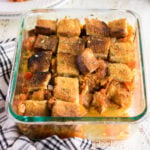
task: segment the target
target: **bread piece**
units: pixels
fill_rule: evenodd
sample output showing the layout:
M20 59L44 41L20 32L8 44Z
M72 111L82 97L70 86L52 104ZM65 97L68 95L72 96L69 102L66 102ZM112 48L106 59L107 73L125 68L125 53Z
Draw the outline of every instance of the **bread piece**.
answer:
M92 50L90 48L86 48L81 54L82 55L78 55L77 58L77 63L80 71L84 74L88 73L92 73L94 71L99 67L99 63L97 59L95 57Z
M110 51L109 60L112 62L125 63L129 63L135 61L135 54L133 46L134 45L128 42L117 42L111 45L113 46L110 47Z
M41 90L34 91L31 95L29 99L36 100L40 101L38 100L44 100L44 98L45 90L41 89Z
M35 42L34 49L37 50L43 50L52 51L54 53L56 51L58 40L56 36L52 36L38 35L36 41Z
M111 100L113 100L111 101L123 108L128 108L131 104L131 93L129 92L125 89L123 88L119 88L121 89L117 89L115 94L114 95Z
M118 88L119 90L121 88L121 86L120 82L113 80L107 85L106 92L106 94L109 99L111 99L115 94Z
M128 35L123 38L120 38L116 40L119 42L134 42L136 36L135 32L136 32L133 26L132 26L128 24L127 28L128 30Z
M28 69L32 72L45 72L49 71L50 63L52 52L48 51L47 52L41 51L39 52L37 52L31 56L28 60Z
M122 38L128 35L127 22L127 21L125 18L123 19L114 20L108 23L108 25L110 29L110 35L113 37Z
M109 49L110 45L110 38L95 36L89 36L87 39L87 47L93 50L94 54L97 58L107 59Z
M86 110L82 105L70 102L65 102L60 100L56 100L56 101L52 109L52 116L57 117L80 117L84 116L87 112Z
M95 92L93 95L92 107L93 105L95 109L100 113L102 113L106 111L108 107L109 102L108 101L107 97L105 93L105 90L102 90L98 92Z
M28 37L31 37L36 36L36 32L35 29L30 29L32 30L28 30Z
M84 49L85 45L84 47L84 42L81 38L77 37L59 37L58 52L59 53L69 53L73 55L77 55L81 53Z
M18 114L21 114L25 116L48 116L49 114L48 109L47 102L46 100L42 101L28 100L26 100L24 101L18 105Z
M36 31L37 34L47 35L56 34L56 29L57 21L53 20L39 19L37 20Z
M61 77L56 77L55 80L54 95L57 99L60 99L64 101L70 102L79 103L79 83L77 78Z
M79 76L80 88L81 91L87 88L89 92L90 91L92 94L95 90L96 91L100 89L100 84L102 79L104 79L104 78L107 74L107 65L104 61L99 59L99 66L97 70L93 73L91 74L81 75Z
M47 86L51 78L51 74L48 72L37 72L35 73L34 73L29 84L29 91L31 91L41 89L47 89Z
M57 56L57 71L59 75L63 75L74 76L78 76L79 74L79 73L76 63L76 56L70 55L72 54L58 53Z
M131 70L128 66L124 64L117 63L111 64L111 62L108 66L108 72L110 76L111 77L116 80L120 82L131 82L131 81L133 78L133 74Z
M130 106L131 102L131 96L130 92L128 92L124 86L117 81L113 80L107 88L107 91L106 91L108 99L112 100L110 101L112 102L120 106L120 107L127 108Z
M80 24L79 20L77 19L69 19L65 18L61 20L60 20L58 24L57 30L57 34L60 36L69 36L67 37L74 36L79 36L81 31Z
M89 88L87 84L84 84L84 87L83 85L81 86L80 84L81 90L80 88L81 93L80 91L80 98L79 96L80 100L80 104L86 107L86 108L90 108L91 103L93 99L93 94L89 92Z
M29 99L36 100L48 100L52 97L52 93L51 90L47 89L42 89L38 90L31 92L29 96L28 95Z
M96 35L105 36L109 36L109 29L106 23L97 19L87 19L86 17L85 22L86 35Z

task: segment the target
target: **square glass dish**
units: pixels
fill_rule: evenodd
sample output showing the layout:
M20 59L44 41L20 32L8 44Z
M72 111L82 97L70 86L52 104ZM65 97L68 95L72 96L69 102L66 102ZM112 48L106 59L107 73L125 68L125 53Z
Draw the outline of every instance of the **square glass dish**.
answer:
M7 97L9 116L14 119L18 126L20 131L25 135L33 139L45 138L46 137L55 134L63 138L68 137L73 137L75 136L83 138L87 138L93 141L96 141L102 139L123 139L130 135L134 128L135 123L143 117L147 111L146 90L144 74L144 70L142 50L141 31L139 18L134 12L126 10L114 10L84 9L73 9L60 9L56 10L48 9L43 10L35 10L28 13L24 16L21 25L18 38L18 46L16 50L11 76L10 84ZM84 28L85 18L91 19L94 18L101 20L107 23L111 21L123 18L127 20L128 24L132 26L134 30L134 34L133 41L135 48L135 60L134 67L133 71L135 76L133 83L134 83L134 90L130 93L132 93L132 98L130 106L123 114L122 112L117 110L117 115L115 113L109 113L101 115L97 115L77 116L76 117L70 116L42 116L22 115L17 113L15 107L15 94L20 92L17 87L18 82L23 82L19 77L20 67L23 62L23 41L29 36L28 32L35 28L38 19L55 20L60 20L66 17L69 18L78 18L83 29ZM117 39L112 38L112 42ZM125 38L120 40L126 40ZM73 31L69 33L74 33ZM84 29L83 32L84 35Z

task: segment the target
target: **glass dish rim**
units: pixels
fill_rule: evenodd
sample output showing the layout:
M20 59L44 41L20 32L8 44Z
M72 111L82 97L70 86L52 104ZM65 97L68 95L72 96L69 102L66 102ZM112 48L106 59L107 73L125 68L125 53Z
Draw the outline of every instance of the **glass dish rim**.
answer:
M72 121L77 122L93 122L97 121L101 122L103 121L128 122L134 122L139 120L142 118L143 118L147 111L147 100L146 87L146 83L144 69L143 52L141 32L141 29L140 18L138 14L130 10L120 9L36 9L38 10L33 10L28 12L23 15L23 20L22 18L21 26L19 31L18 40L18 45L16 49L15 57L11 74L10 83L7 95L7 102L8 112L11 116L13 118L17 121L19 122L26 123L45 123L64 122L68 122ZM136 18L137 22L138 31L139 43L139 48L141 65L142 79L144 100L145 102L145 107L143 111L139 114L135 116L129 117L60 117L42 116L32 116L34 117L26 116L21 116L15 113L12 108L13 94L15 90L14 86L15 88L18 73L19 61L21 52L22 42L22 33L24 25L24 18L28 16L29 15L36 13L35 12L39 13L41 12L42 13L46 11L50 12L51 11L79 11L77 10L84 11L92 11L92 10L101 12L104 11L108 11L106 12L113 11L118 11L128 13L132 15Z

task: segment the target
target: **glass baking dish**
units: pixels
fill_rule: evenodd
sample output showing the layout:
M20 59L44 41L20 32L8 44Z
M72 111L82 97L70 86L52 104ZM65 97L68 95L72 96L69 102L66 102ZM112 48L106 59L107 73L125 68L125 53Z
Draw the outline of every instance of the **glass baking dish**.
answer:
M67 137L71 137L75 136L83 138L87 138L93 141L98 141L102 139L110 139L119 140L124 139L130 135L135 129L135 123L143 118L147 110L146 91L144 72L143 55L142 47L141 30L139 17L133 12L128 10L117 10L111 9L107 10L103 9L46 9L42 10L36 10L28 12L23 18L19 32L18 41L18 46L15 53L14 62L12 70L10 83L8 92L7 97L8 112L10 117L14 119L19 128L22 133L32 139L37 139L44 138L51 135L56 134L62 138ZM135 84L136 84L134 92L131 106L128 111L129 116L113 117L67 117L35 116L36 117L25 116L21 116L15 113L12 106L17 80L19 66L22 49L22 42L27 36L26 31L33 29L35 27L37 19L41 18L48 19L61 19L67 16L71 18L77 18L80 20L81 24L84 23L84 18L98 18L106 22L117 19L121 18L125 18L128 20L129 24L133 26L135 30L135 38L137 54L136 57L136 70Z

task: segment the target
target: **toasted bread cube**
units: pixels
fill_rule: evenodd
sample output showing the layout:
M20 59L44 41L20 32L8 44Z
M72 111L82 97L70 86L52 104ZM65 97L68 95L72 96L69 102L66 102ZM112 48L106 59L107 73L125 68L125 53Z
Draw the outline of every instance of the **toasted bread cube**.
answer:
M119 20L115 20L108 23L108 25L110 29L110 35L113 37L122 38L128 35L127 22L127 20L125 19L117 19Z
M109 29L106 23L97 19L87 19L86 17L85 22L86 35L98 35L105 36L109 36Z
M32 37L37 35L36 34L35 29L32 29L28 31L28 37Z
M94 54L97 58L107 59L109 49L110 45L110 38L103 37L93 36L89 36L87 39L87 47L93 50Z
M79 74L79 73L76 63L76 56L70 54L62 53L58 53L57 56L57 71L59 75L63 75L74 76L78 76Z
M90 48L86 48L81 54L82 55L78 55L77 59L77 63L80 71L84 74L88 73L92 73L94 71L99 67L99 63L97 59L95 57L93 52Z
M33 75L29 84L29 91L31 91L41 89L47 89L47 86L51 78L51 74L48 72L35 72Z
M134 42L135 36L135 29L133 28L134 27L128 24L128 28L127 26L128 31L128 35L126 37L117 39L117 41L122 42Z
M81 38L77 37L59 37L58 54L59 53L69 53L73 55L77 55L81 53L84 49L85 45L84 47L84 42Z
M70 102L60 101L62 100L56 100L56 101L52 109L52 116L59 117L79 117L84 116L87 112L86 110L82 105Z
M48 51L44 52L46 51L40 51L38 52L37 52L31 56L28 60L28 69L33 72L45 72L49 71L50 63L52 52Z
M57 21L53 20L39 19L37 20L36 31L37 34L47 35L56 34L56 29Z
M28 97L30 98L28 99L37 100L48 100L52 97L52 93L51 90L47 89L39 89L41 90L36 90L32 92L31 91Z
M77 78L61 77L56 77L55 80L54 95L57 99L60 99L65 101L79 103L79 83Z
M36 41L35 42L34 49L37 50L45 50L55 52L57 47L58 40L56 36L52 36L38 35Z
M135 54L133 46L134 45L128 42L117 42L115 43L110 47L110 51L109 58L111 62L127 63L135 61Z
M18 114L28 116L47 116L49 115L47 102L46 100L42 101L29 100L25 100L27 101L24 101L18 105Z
M111 77L116 80L120 82L130 82L133 78L133 74L131 70L127 65L118 63L113 63L115 64L109 64L108 67L108 72Z
M69 19L65 18L65 19L60 20L58 24L57 30L57 34L60 36L69 36L67 37L74 36L79 36L81 31L80 24L79 20L77 19Z

